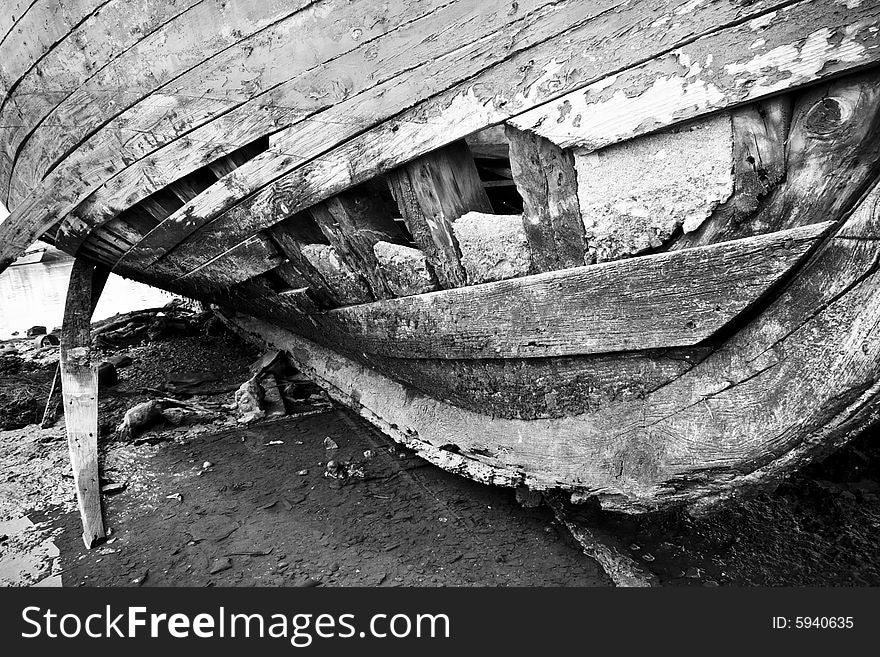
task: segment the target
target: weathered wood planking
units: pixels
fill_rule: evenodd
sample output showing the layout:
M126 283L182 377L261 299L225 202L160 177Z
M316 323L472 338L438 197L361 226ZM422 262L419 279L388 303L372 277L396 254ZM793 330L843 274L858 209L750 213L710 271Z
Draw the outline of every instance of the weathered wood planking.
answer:
M94 205L105 215L125 207L170 180L208 162L234 144L251 139L255 136L276 131L307 116L328 108L342 99L350 99L412 67L414 58L435 59L477 38L489 28L503 34L504 24L538 6L551 4L551 0L533 0L518 3L517 11L505 16L499 25L488 21L498 10L491 2L478 5L462 0L441 7L431 14L428 4L419 9L428 15L393 29L393 21L383 20L366 21L371 31L360 35L358 48L316 67L309 68L281 85L264 84L267 88L242 105L195 130L182 139L175 140L125 169L95 193ZM358 119L348 111L317 120L343 121L355 125ZM273 152L275 156L290 155L273 135ZM431 35L441 23L447 23L444 39L432 39ZM365 58L376 72L369 76L361 74ZM302 32L321 33L320 26L302 28ZM371 32L387 29L380 37L371 38ZM366 101L361 97L357 102L349 100L348 104L356 106Z
M7 0L4 5L5 11L0 16L0 44L3 43L10 33L26 14L35 3L31 0Z
M252 56L262 58L272 43L261 39L280 20L315 2L311 0L230 3L223 0L204 0L134 44L78 87L44 118L27 139L17 144L10 187L10 206L15 207L62 159L71 158L64 166L71 169L80 160L80 173L89 169L88 153L102 142L106 167L111 161L107 149L132 149L147 138L158 139L169 130L171 138L188 129L187 108L191 105L210 108L215 114L227 111L240 97L254 93L248 82L259 85L260 74L249 78L250 70L238 60L246 59L248 44L253 47ZM226 66L225 76L219 77L205 72L210 65ZM92 176L106 169L91 163ZM263 59L261 67L264 71L276 70ZM140 120L130 120L133 112Z
M671 30L658 28L664 15L674 15L672 6L645 11L644 7L613 16L601 13L602 7L577 2L550 7L522 21L524 29L517 32L518 40L511 44L500 31L495 39L479 41L447 58L439 58L377 88L377 101L357 96L318 116L275 137L276 147L297 154L298 158L279 158L272 153L256 158L228 181L150 236L130 256L130 262L148 264L162 255L168 246L210 219L213 213L238 201L243 192L259 189L261 181L278 177L283 171L327 150L330 146L356 134L362 127L389 115L399 107L411 104L413 96L424 96L473 73L480 74L473 82L486 87L486 103L492 103L491 93L498 94L498 108L547 99L558 92L557 85L532 85L533 75L521 76L536 67L535 60L545 60L547 66L556 66L561 40L568 49L591 48L606 55L638 61L638 56L617 39L607 39L614 26L624 21L632 27L619 38L633 40L632 46L644 47L643 41L632 37L639 27L644 35L689 37L710 24L709 15L699 15L687 24L677 22ZM395 133L402 126L432 124L431 118L418 108L386 128ZM576 67L560 79L572 85L590 75L598 75L602 70L596 62L588 69ZM721 22L742 17L742 7L714 8L713 18ZM476 120L474 129L485 127L485 109L480 108L467 118ZM508 56L501 71L492 68L493 62ZM750 15L759 15L764 3L749 8ZM440 100L447 103L457 95L451 92ZM282 213L287 206L287 200L277 204ZM467 96L470 85L457 87ZM382 132L382 139L393 139L395 135ZM561 31L565 33L558 40L551 37ZM463 136L472 130L465 129L457 136ZM497 119L504 118L509 113L501 112ZM426 133L436 138L439 132ZM420 153L433 150L425 147Z
M713 335L752 305L797 264L832 223L826 223L721 244L534 275L521 278L337 309L316 318L328 334L367 353L412 358L526 358L626 351L694 345Z
M383 299L393 296L372 248L377 242L386 241L394 242L403 238L381 195L377 185L384 185L383 180L371 185L365 185L353 188L312 207L308 211L323 234L345 264L352 270L363 276L374 298Z
M278 213L278 208L292 212L393 167L491 123L502 120L555 95L539 84L527 85L528 96L520 86L510 84L510 65L525 65L515 56L505 61L503 66L486 69L494 74L486 79L481 75L451 89L358 136L318 158L298 166L218 217L231 202L230 190L216 185L180 213L186 215L184 231L210 220L210 251L205 251L201 238L181 245L178 257L208 262L234 247L234 242L267 225ZM876 8L862 6L843 15L833 11L821 13L814 3L801 3L788 8L782 23L779 10L745 32L742 24L717 30L681 47L682 55L714 52L715 65L745 69L734 79L725 78L736 88L720 97L716 106L743 102L766 90L761 85L740 83L762 79L762 72L747 69L755 57L789 43L794 38L799 45L804 39L799 34L838 35L826 50L804 49L805 64L786 83L799 84L880 59L880 33L868 29L878 22ZM258 166L259 157L231 176L252 190L256 184L250 165ZM643 73L653 68L656 76L670 69L667 55L635 67ZM325 134L318 128L311 130L308 137L321 144L335 143L328 136L340 132L335 128ZM730 45L734 41L758 34L764 42L753 49ZM572 83L589 70L578 60L577 72L572 73ZM554 69L553 79L569 81L564 69ZM667 117L670 123L694 116L674 113ZM534 58L545 43L524 53ZM641 95L632 99L635 106L647 101ZM792 37L793 25L800 25L803 30ZM635 30L642 45L647 36Z
M475 72L478 76L405 113L399 119L368 134L371 140L344 147L341 156L354 162L361 159L358 151L374 147L373 136L391 143L404 136L410 151L422 143L415 153L408 153L402 160L442 147L445 133L461 137L492 122L508 117L518 108L531 106L556 96L566 88L601 75L603 65L638 62L652 34L659 43L664 38L691 37L710 24L709 16L700 14L687 23L674 22L671 28L661 20L675 15L676 4L647 11L641 6L610 14L584 2L553 6L523 21L523 29L517 32L518 40L512 43L500 32L495 40L474 43L471 49L461 49L454 57L430 61L426 68L414 69L382 89L377 101L367 102L361 97L351 98L351 108L344 103L319 116L322 124L307 122L275 137L278 145L298 154L300 161L273 157L271 153L258 158L229 179L228 186L218 186L138 247L131 256L141 262L146 256L161 257L168 241L178 239L211 219L213 215L238 201L244 189L252 192L287 169L320 154L357 133L363 125L380 120L382 107L389 117L396 107L411 104L413 96L427 96L426 84L436 90L454 82ZM559 72L558 55L560 48L576 50L583 48L596 53L591 66L575 66ZM743 7L713 7L712 16L720 23L742 17ZM275 186L252 201L269 204ZM763 2L749 7L749 15L758 15L768 7ZM348 182L327 190L326 197L352 183ZM282 211L289 208L287 199L279 199L277 206ZM499 49L506 59L497 68L491 65L499 60ZM618 36L617 29L622 22L630 27ZM438 113L449 107L449 116L435 118ZM543 76L549 79L547 84L533 83ZM351 123L351 115L365 118ZM160 239L168 231L176 237ZM230 223L242 224L241 216ZM367 172L356 181L371 177ZM281 177L276 186L285 185Z
M0 49L0 62L8 49L13 60L24 57L27 49L18 47L22 43L42 41L44 51L39 59L32 61L0 103L0 136L0 152L4 161L0 168L0 188L5 188L10 179L13 159L19 147L31 132L66 98L90 78L133 45L145 38L170 19L179 15L202 0L177 0L161 3L151 3L151 7L145 11L145 0L123 0L75 2L53 0L53 4L69 14L74 11L67 21L57 15L34 17L38 24L21 28L29 31ZM54 39L62 28L69 30L62 38ZM1 198L8 200L5 192Z
M54 43L79 20L103 0L88 0L65 3L60 0L28 0L24 2L9 2L0 15L0 20L9 21L6 25L8 31L0 30L0 97L0 107L5 108L22 77L30 69L49 51ZM8 190L8 173L11 169L12 154L0 145L0 201L6 202ZM0 138L5 139L25 117L19 115L10 116L0 112Z
M833 237L825 242L800 275L768 309L748 323L718 351L668 383L646 394L610 403L592 412L556 419L506 419L464 409L433 399L345 356L265 322L240 316L234 320L244 329L289 352L300 369L320 382L335 399L350 406L391 436L441 467L487 483L573 490L576 498L596 497L605 507L630 513L685 504L703 506L779 478L798 465L836 448L880 416L880 332L880 277L875 268L880 255L878 193L874 192ZM450 436L455 436L455 450L447 449Z
M470 211L491 212L492 208L481 182L468 146L463 139L422 157L390 173L389 180L404 222L416 243L426 255L443 288L459 287L467 284L466 275L461 263L461 255L452 228L455 221Z
M96 364L92 362L90 324L93 311L110 270L98 269L92 264L78 258L72 267L61 334L60 359L62 389L67 437L78 503L83 526L83 541L88 549L105 536L101 508L97 449L98 427L98 384Z
M880 7L875 3L859 3L845 9L814 2L802 2L783 7L772 14L738 25L724 34L724 41L699 40L676 49L663 58L663 66L649 62L592 84L515 118L511 123L522 130L531 130L562 147L577 146L594 149L712 111L789 89L815 80L818 75L846 69L859 62L875 61L879 46L873 35L880 20Z
M28 0L24 6L19 8L19 17L7 32L0 32L0 96L5 96L18 85L22 77L79 23L86 18L96 9L107 2L105 0ZM4 6L3 10L4 18L11 18L15 13L16 7Z
M531 252L533 265L538 272L585 265L586 246L584 239L584 227L578 198L577 177L572 154L541 137L508 126L506 130L513 178L523 199L523 223Z
M94 188L117 170L136 163L123 178L114 180L115 197L121 196L120 186L127 191L122 207L148 193L144 179L154 189L256 137L279 129L411 67L413 55L435 58L474 37L473 25L484 31L494 29L487 21L492 6L477 7L467 2L396 0L388 6L371 7L371 12L341 1L334 12L302 12L250 40L205 63L156 92L176 110L162 120L163 108L148 98L111 122L61 165L72 172L64 186L68 193ZM231 97L216 99L213 94L195 93L206 84L219 85L221 81L210 82L217 76L222 76L222 86L236 91ZM329 31L333 38L318 39L308 48L290 34L325 34ZM77 168L91 152L95 163L85 184ZM174 144L160 158L139 162L145 155L170 142ZM438 21L448 22L449 39L434 39ZM117 168L108 171L109 162L101 143L111 143ZM370 76L362 75L364 59L371 61L377 72ZM266 64L279 58L286 59L288 65L282 68ZM524 6L548 4L551 0L529 0ZM199 129L200 123L216 116L216 121ZM181 139L175 139L184 128L193 130ZM231 78L229 68L237 73L237 78ZM96 171L104 177L95 181Z
M270 156L257 159L296 165L309 155L314 148L324 146L321 140L326 132L342 130L353 133L372 123L373 106L379 101L392 112L410 103L419 87L452 84L468 74L468 69L461 69L462 59L472 68L487 58L500 59L504 52L497 46L508 42L500 25L486 23L487 13L496 11L491 4L477 6L463 2L440 10L370 43L364 43L363 49L346 55L338 61L308 72L273 90L269 96L255 98L256 106L246 105L193 133L196 148L199 130L203 130L210 136L221 130L227 140L235 138L241 131L259 128L254 122L261 121L268 111L260 104L301 107L314 115L297 122L293 136L306 138L306 143L300 143L283 133L274 134ZM128 200L114 201L118 205L137 197L142 180L138 169L151 166L148 179L160 182L203 154L197 149L173 142L168 150L157 152L156 169L146 160L131 167L109 184L114 188L98 192L103 197L114 195ZM516 25L526 25L531 7L552 4L544 0L519 3L516 11L504 16L504 21ZM158 231L142 246L160 253L181 239L175 232L166 237L164 231ZM569 21L563 18L559 7L541 10L554 17L546 29L557 32L570 28ZM341 70L345 76L347 96L339 102L337 91L327 86ZM376 69L370 76L350 75L348 71L362 69L365 55ZM444 19L449 21L448 38L436 39L431 36ZM465 45L467 51L481 53L481 59L475 61L460 52ZM475 38L486 31L492 32L490 44ZM540 39L543 32L536 25L532 39ZM443 76L424 70L426 66L442 71ZM244 181L233 180L235 188L240 189ZM126 192L112 191L123 184ZM413 67L413 59L421 64Z

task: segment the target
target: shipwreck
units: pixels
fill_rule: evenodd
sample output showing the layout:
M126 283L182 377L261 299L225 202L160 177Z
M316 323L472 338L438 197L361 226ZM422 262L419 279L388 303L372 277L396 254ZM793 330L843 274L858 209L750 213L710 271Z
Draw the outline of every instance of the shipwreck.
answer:
M102 535L96 466L96 378L87 324L104 280L110 271L215 305L229 322L279 348L338 400L439 466L488 483L564 491L576 500L597 499L605 508L637 512L679 505L704 508L765 484L840 446L875 420L880 409L880 190L880 1L662 0L503 0L3 0L0 17L0 197L12 213L0 226L0 271L40 239L76 256L62 337L62 375L68 433L88 543Z

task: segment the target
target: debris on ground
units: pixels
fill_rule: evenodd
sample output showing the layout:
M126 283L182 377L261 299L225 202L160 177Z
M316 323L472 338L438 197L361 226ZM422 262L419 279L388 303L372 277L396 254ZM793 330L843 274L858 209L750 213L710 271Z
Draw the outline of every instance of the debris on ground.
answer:
M89 553L83 549L63 423L39 429L58 362L57 346L39 346L32 337L0 343L0 531L0 561L16 572L0 571L3 582L78 585L422 585L443 584L590 585L610 583L584 551L600 562L619 584L629 569L651 583L682 586L880 584L880 571L874 553L880 532L880 450L869 435L785 481L776 492L733 503L710 518L694 519L682 513L637 517L609 514L585 505L565 507L562 522L552 514L553 493L486 487L434 468L334 403L278 352L261 353L215 323L209 314L175 307L119 316L94 327L96 356L115 370L116 382L102 386L99 397L101 485L111 543ZM243 424L236 392L247 385L252 411L264 414Z

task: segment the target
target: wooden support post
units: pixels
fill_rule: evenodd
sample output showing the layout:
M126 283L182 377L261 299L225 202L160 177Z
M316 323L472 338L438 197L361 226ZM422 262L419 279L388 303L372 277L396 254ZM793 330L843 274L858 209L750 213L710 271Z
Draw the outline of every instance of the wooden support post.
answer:
M97 454L98 388L97 369L91 359L90 319L110 271L78 258L72 268L61 335L60 356L61 376L68 444L80 513L83 525L83 539L87 548L93 547L96 542L105 536L101 508Z
M451 227L458 218L471 211L492 213L491 205L479 177L469 149L463 139L419 158L392 172L389 177L392 189L404 220L417 245L425 252L442 288L467 286L466 273L460 262L461 255Z
M522 219L532 256L533 267L537 273L585 265L586 247L578 197L577 178L572 154L534 133L507 126L506 132L510 147L511 170L518 190L523 199L523 212Z

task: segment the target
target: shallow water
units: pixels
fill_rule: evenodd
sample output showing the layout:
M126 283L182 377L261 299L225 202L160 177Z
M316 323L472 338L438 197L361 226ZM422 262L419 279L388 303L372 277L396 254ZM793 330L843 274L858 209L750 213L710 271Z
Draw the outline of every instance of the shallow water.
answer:
M9 339L15 331L22 335L30 327L36 325L46 326L48 330L60 326L63 317L64 303L73 259L61 253L61 258L53 262L14 266L0 274L0 339ZM99 320L122 312L164 305L174 297L170 293L113 275L111 275L105 287L93 318Z

